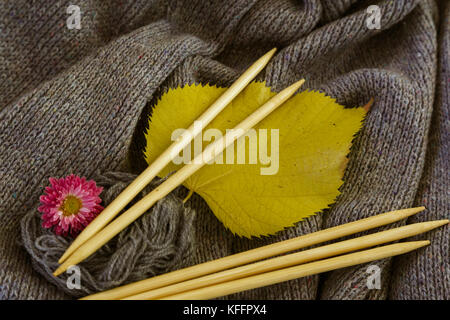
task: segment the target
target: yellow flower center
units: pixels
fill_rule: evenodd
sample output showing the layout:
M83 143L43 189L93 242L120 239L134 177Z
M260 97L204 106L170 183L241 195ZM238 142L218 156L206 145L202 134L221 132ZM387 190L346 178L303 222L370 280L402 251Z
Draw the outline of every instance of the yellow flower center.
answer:
M62 206L60 208L64 216L69 216L75 214L77 214L82 206L82 204L81 200L74 196L70 195L68 195L63 202Z

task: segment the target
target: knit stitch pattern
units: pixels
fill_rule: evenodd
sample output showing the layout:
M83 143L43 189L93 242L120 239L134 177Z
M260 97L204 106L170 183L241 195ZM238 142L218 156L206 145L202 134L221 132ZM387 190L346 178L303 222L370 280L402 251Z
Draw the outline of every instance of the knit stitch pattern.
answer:
M423 204L429 209L410 219L386 227L400 226L407 223L448 217L449 201L448 171L449 71L449 1L415 0L377 1L381 14L380 30L367 28L367 7L375 1L338 0L234 0L230 1L170 0L75 1L81 9L81 29L68 29L65 24L68 15L65 10L74 1L14 0L0 3L0 175L0 298L5 299L57 299L67 297L65 293L33 268L32 258L21 244L20 220L35 207L50 176L61 177L72 173L92 179L97 172L117 171L138 173L146 167L143 157L144 133L152 102L167 90L186 83L199 82L228 86L257 58L274 47L280 48L265 70L258 77L278 91L298 79L306 78L305 88L323 91L347 107L363 105L373 96L375 102L351 151L341 195L331 209L308 219L272 237L257 239L243 239L232 235L214 216L201 198L194 195L187 203L197 213L193 224L196 247L191 263L198 263L388 211ZM230 295L226 299L449 299L448 226L421 236L432 241L430 246L404 256L374 262L381 270L381 289L368 289L366 264Z

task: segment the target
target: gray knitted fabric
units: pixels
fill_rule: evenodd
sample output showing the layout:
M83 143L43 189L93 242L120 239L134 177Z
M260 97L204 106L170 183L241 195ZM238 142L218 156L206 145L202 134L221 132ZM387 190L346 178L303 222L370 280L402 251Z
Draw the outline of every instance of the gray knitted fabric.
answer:
M0 283L0 297L4 299L56 299L66 297L65 293L33 269L30 256L20 242L20 221L37 203L49 176L60 177L71 173L92 178L96 172L118 171L138 172L146 166L142 157L143 133L151 104L164 90L192 81L208 82L229 86L250 63L274 46L280 49L260 77L278 91L299 78L307 78L305 87L322 90L347 107L361 105L374 96L375 102L351 153L342 194L332 209L304 221L270 238L248 240L235 237L222 226L199 197L195 196L187 203L197 212L194 224L197 247L190 263L197 263L394 209L424 204L429 209L407 222L448 217L449 201L448 164L449 90L449 1L415 0L375 1L337 0L252 0L210 1L191 0L167 1L158 0L84 1L37 1L16 0L0 2ZM421 236L432 241L431 246L405 256L374 262L382 269L380 290L366 288L367 265L359 266L295 280L226 297L244 299L449 299L448 226ZM71 4L80 5L82 13L81 30L66 28L66 8ZM376 3L381 10L381 29L370 30L366 24L368 6Z

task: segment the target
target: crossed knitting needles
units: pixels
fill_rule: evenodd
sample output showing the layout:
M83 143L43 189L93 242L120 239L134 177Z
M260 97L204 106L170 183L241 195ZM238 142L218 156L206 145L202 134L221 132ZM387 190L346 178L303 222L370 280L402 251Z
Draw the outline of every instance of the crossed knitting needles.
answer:
M144 213L159 200L168 194L193 174L225 149L292 96L306 80L300 80L278 93L236 126L234 129L221 138L208 145L204 151L170 177L163 183L112 222L111 221L152 179L190 143L193 138L199 134L203 127L205 127L244 89L268 63L276 51L275 47L260 58L239 77L196 121L200 126L192 124L188 129L145 170L106 208L83 230L59 260L60 266L53 274L57 276L68 269L71 265L75 265L87 258Z

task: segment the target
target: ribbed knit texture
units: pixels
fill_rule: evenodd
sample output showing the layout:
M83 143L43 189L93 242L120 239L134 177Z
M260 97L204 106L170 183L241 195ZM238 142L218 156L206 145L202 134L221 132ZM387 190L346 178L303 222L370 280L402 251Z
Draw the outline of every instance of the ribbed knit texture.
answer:
M429 136L426 158L426 165L415 200L416 205L425 204L428 209L428 216L420 215L410 218L408 222L415 223L430 219L448 219L450 210L450 187L448 175L450 171L450 78L450 1L443 1L439 7L441 14L439 38L440 46L439 51L438 74L436 84L436 96ZM450 270L449 265L450 259L449 252L450 248L449 243L450 236L449 227L436 230L432 233L416 238L432 240L432 244L421 252L414 252L407 256L399 257L394 261L394 271L392 275L392 289L390 293L390 299L429 299L429 297L439 297L450 301Z
M111 1L77 0L82 12L81 30L69 30L66 26L66 9L72 1L36 1L17 0L0 2L0 297L4 299L55 299L67 296L34 270L28 254L20 244L20 219L37 204L49 176L59 177L72 173L92 178L96 172L121 171L139 172L146 166L142 157L143 135L152 101L169 88L193 81L230 85L250 63L274 46L280 49L260 77L278 90L301 78L308 79L304 87L322 90L347 107L361 105L374 96L375 102L353 147L341 195L332 209L311 218L270 238L248 240L232 236L214 216L201 198L195 195L188 203L196 212L194 224L197 247L191 263L197 263L394 209L424 204L429 209L407 222L448 217L449 199L448 191L449 51L448 5L439 7L431 0L378 1L381 11L381 30L368 30L366 8L375 1L331 0L206 1L194 0L164 1L131 0ZM226 297L244 299L441 299L449 297L448 226L421 236L432 241L432 246L401 257L374 262L382 269L381 290L368 290L366 265L339 270L322 275L303 278Z

